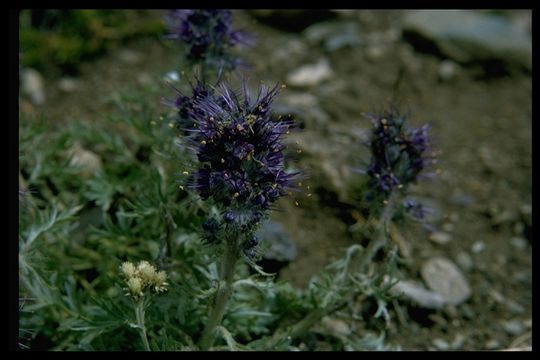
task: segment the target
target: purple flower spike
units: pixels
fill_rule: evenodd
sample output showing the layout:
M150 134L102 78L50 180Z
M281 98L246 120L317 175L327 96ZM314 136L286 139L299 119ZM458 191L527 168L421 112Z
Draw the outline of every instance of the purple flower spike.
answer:
M288 192L297 174L286 172L282 138L294 125L290 118L284 118L277 121L272 119L271 105L280 90L276 84L272 89L262 85L256 98L251 98L245 82L241 92L234 91L224 84L213 90L213 95L191 99L189 113L190 121L195 125L187 138L188 145L197 153L198 169L189 176L187 186L198 193L204 199L212 199L221 210L225 211L224 220L228 223L234 222L247 229L251 228L261 220L263 214L270 210L273 203Z
M433 163L433 154L428 151L430 146L428 135L429 125L425 125L419 128L411 128L407 125L405 116L399 114L397 110L393 109L382 115L367 114L367 117L374 123L369 146L372 154L372 158L367 170L370 179L369 184L372 193L371 197L381 196L386 199L394 190L399 189L405 191L408 185L416 181L425 167Z
M169 11L165 19L169 30L168 38L176 40L185 46L187 60L194 64L199 63L203 63L214 66L218 69L232 70L245 64L242 60L235 58L229 54L229 48L238 45L252 46L254 42L254 37L247 33L232 29L232 11L221 9L178 9Z

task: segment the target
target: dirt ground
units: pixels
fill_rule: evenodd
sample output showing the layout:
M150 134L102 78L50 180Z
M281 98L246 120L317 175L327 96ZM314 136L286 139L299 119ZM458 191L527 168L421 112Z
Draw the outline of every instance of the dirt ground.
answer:
M478 69L461 67L450 81L440 79L441 58L416 52L399 34L401 11L364 11L354 17L368 36L387 36L389 40L378 50L368 46L346 47L330 52L319 46L310 46L299 32L281 30L256 21L246 13L238 12L235 22L258 35L258 44L241 55L256 67L249 77L258 80L287 82L287 74L302 65L316 62L321 58L327 58L334 75L319 86L301 88L287 87L280 96L281 103L291 94L298 99L307 93L317 101L306 107L318 108L325 116L309 113L302 118L304 129L291 137L304 152L298 156L296 167L308 170L310 188L280 203L281 210L271 216L283 224L297 244L298 258L282 271L281 278L301 287L328 263L342 255L345 248L357 241L349 230L352 204L347 190L359 175L350 170L366 157L366 149L359 144L370 125L361 113L380 110L394 98L409 112L412 125L431 124L434 146L439 153L438 175L433 179L421 182L413 188L413 194L426 199L435 210L435 226L450 235L450 240L443 244L429 240L430 232L420 227L399 228L402 238L402 254L406 259L403 272L408 279L419 280L421 264L435 256L443 256L458 264L473 292L464 304L435 311L402 303L396 311L406 311L406 319L391 326L386 341L407 350L463 349L470 350L515 348L531 345L532 309L531 202L532 178L532 82L530 74L522 73L487 79L478 76ZM101 121L108 109L104 99L114 92L130 87L144 86L175 67L177 53L160 39L139 39L97 60L82 64L77 89L67 92L58 89L58 78L45 78L47 100L40 108L24 101L20 106L23 111L44 112L50 121ZM173 95L164 84L163 96ZM336 19L350 20L350 15L338 15Z

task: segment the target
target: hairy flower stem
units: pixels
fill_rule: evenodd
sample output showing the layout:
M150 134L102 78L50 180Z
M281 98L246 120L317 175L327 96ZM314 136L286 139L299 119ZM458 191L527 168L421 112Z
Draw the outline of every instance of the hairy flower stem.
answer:
M362 271L373 258L378 251L386 244L387 240L387 231L389 223L392 218L394 214L394 210L397 195L396 192L392 192L388 198L388 199L381 215L378 222L374 241L370 242L362 258L355 268L359 271Z
M140 334L144 345L145 351L151 351L147 337L146 329L145 324L145 314L143 301L144 300L140 299L135 303L135 307L136 319Z
M226 306L232 295L232 285L235 267L238 257L237 242L237 237L234 238L227 242L221 265L220 278L210 315L202 336L198 344L200 349L204 351L208 350L213 344L215 338L214 334L216 327L220 325L226 308Z

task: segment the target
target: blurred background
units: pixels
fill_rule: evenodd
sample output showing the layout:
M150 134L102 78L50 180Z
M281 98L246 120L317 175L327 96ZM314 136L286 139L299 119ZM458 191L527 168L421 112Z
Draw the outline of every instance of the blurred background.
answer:
M431 207L430 226L410 226L394 228L392 238L404 259L403 277L416 286L463 299L458 303L441 308L428 306L415 291L405 292L396 309L385 339L407 350L435 350L531 348L532 281L531 258L532 232L532 80L531 10L506 10L412 11L402 10L234 10L234 25L257 36L254 48L234 50L254 68L246 74L252 82L282 82L288 86L278 98L275 110L279 114L294 114L303 131L293 133L289 141L301 150L295 167L307 170L309 189L279 203L281 211L273 213L271 236L280 241L265 259L282 278L303 289L311 277L353 243L365 240L350 229L366 220L355 209L355 186L361 176L355 171L370 155L361 143L367 139L371 125L362 113L381 111L394 101L415 126L431 123L431 135L440 160L435 178L416 184L412 193ZM166 79L184 87L187 79L179 73L180 50L175 43L165 39L164 10L22 10L19 17L20 99L21 126L41 115L50 134L72 122L108 127L106 115L112 109L110 98L133 88L148 93L146 100L164 114L167 110L161 103L162 97L175 97ZM107 153L94 144L88 144L81 161L88 180L101 166L107 166ZM352 319L340 319L328 324L345 333L364 330ZM19 177L30 187L42 186L23 165ZM56 189L76 194L80 188Z

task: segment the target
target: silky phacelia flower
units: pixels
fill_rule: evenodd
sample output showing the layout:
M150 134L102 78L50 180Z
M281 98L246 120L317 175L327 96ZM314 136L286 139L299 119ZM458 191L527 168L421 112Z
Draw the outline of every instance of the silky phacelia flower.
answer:
M288 192L297 174L286 172L283 138L293 126L293 121L289 116L275 120L272 116L271 105L279 90L277 85L271 89L261 85L256 99L252 99L245 82L241 92L235 92L223 83L216 89L213 96L202 97L193 101L193 110L189 113L195 126L186 138L197 157L197 168L187 176L187 186L199 194L203 200L211 199L222 212L220 217L213 217L203 223L203 228L208 234L209 239L215 239L213 234L227 227L235 227L245 234L247 242L253 229L271 208L273 203Z
M386 198L397 189L405 191L408 185L416 181L426 166L435 163L433 153L429 151L429 140L428 135L429 125L425 125L419 128L413 128L409 127L405 116L400 114L394 108L382 115L368 114L367 117L374 123L369 144L372 156L366 173L370 176L369 185L371 192L371 196L379 196Z
M203 63L212 65L219 69L231 70L244 63L230 54L229 49L234 46L240 44L250 46L253 41L253 37L245 32L233 30L232 25L232 11L223 9L177 9L169 11L166 17L166 21L169 31L169 38L177 40L183 44L186 50L186 56L187 60L194 64L199 63Z
M194 120L195 116L204 116L203 110L197 108L195 104L207 98L212 98L212 100L217 102L224 106L224 104L219 96L215 96L213 87L206 85L198 79L194 84L191 84L191 94L186 94L175 88L177 95L175 99L168 99L163 102L167 105L176 108L177 112L174 121L178 130L184 135L196 135L196 128L197 126Z

